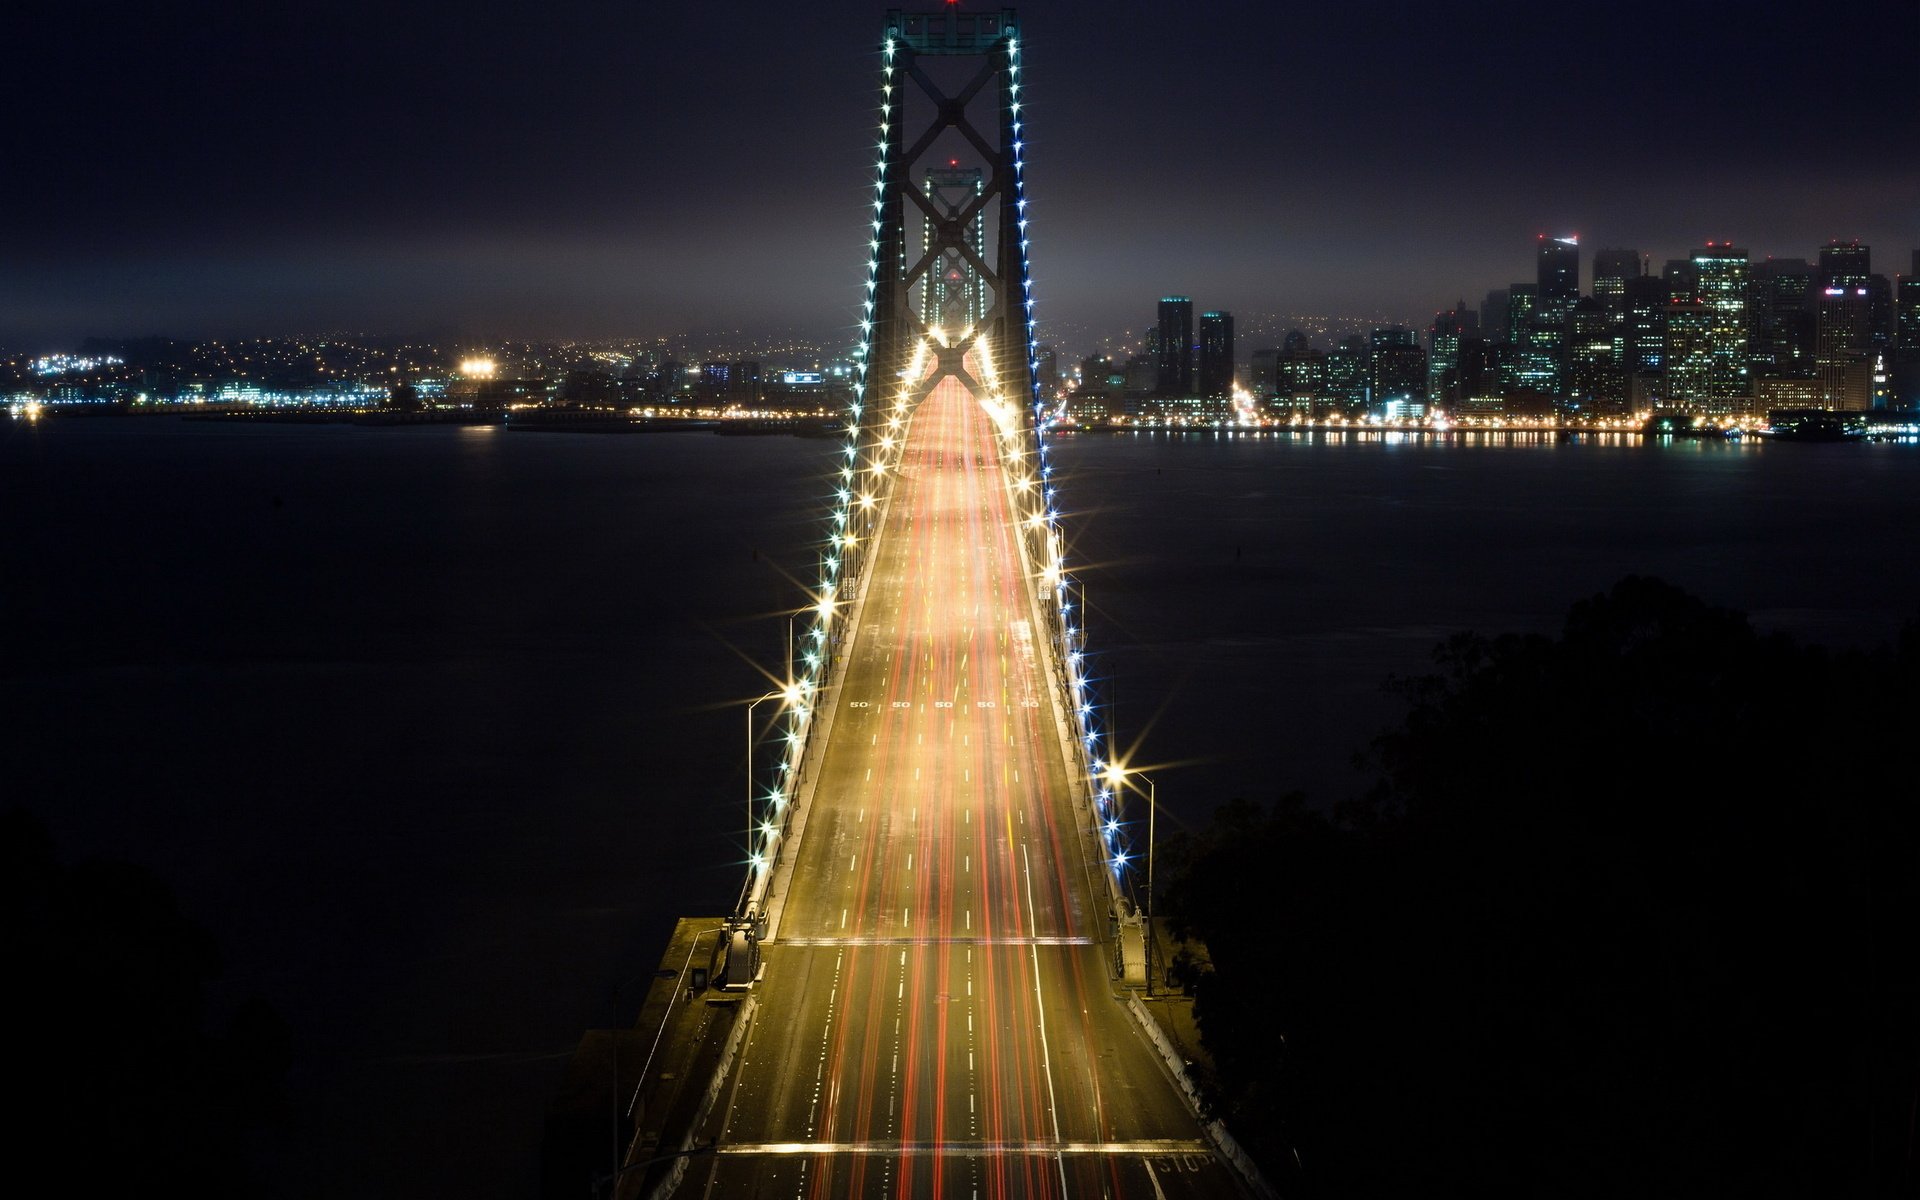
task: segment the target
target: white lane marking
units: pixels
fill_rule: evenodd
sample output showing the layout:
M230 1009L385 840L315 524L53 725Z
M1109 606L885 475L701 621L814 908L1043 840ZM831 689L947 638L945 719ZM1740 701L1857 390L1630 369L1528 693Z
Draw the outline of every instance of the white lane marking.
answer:
M1160 1200L1166 1200L1166 1194L1159 1183L1150 1157L1143 1155L1141 1160L1151 1182L1155 1196Z
M1038 946L1030 947L1030 957L1035 985L1043 1068L1047 1083L1050 1116L1056 1144L1061 1141L1055 1091L1050 1061L1050 1050L1046 1030L1046 1019L1038 953ZM1034 900L1029 856L1025 842L1021 846L1025 880L1030 912L1037 911ZM1064 1159L1056 1156L1056 1163L1060 1175L1062 1195L1070 1194L1064 1168Z
M1212 1156L1212 1144L1198 1139L1139 1139L1128 1141L1051 1143L1043 1141L960 1141L944 1138L938 1142L906 1142L895 1140L873 1140L853 1142L806 1141L761 1143L735 1142L714 1146L711 1152L725 1156L840 1154L845 1155L903 1155L922 1156L956 1154L1115 1155L1163 1155L1180 1154Z
M843 907L840 922L840 928L843 929L846 927L848 915L848 909Z
M855 861L857 857L857 851L853 854L850 854L849 865L849 873L853 872L855 868Z
M914 856L910 851L906 863L906 870L911 871L913 867L913 860Z

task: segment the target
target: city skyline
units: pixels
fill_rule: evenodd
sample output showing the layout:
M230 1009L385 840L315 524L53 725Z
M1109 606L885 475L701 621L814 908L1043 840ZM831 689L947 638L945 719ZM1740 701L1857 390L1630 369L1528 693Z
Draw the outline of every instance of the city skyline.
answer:
M34 186L7 195L10 272L0 291L0 345L54 350L87 335L222 337L351 328L392 332L453 327L485 336L597 338L778 325L829 337L857 311L861 248L843 233L860 203L858 144L874 100L857 82L873 16L863 5L745 24L693 10L623 14L577 5L530 22L516 9L485 3L444 11L239 14L214 4L80 28L50 11L23 18L22 43L74 45L94 69L84 90L67 86L65 55L25 62L15 80L35 116ZM1539 233L1640 249L1656 263L1724 238L1764 256L1804 256L1831 238L1858 239L1899 260L1919 239L1920 168L1900 153L1920 10L1906 0L1881 0L1831 14L1772 14L1764 25L1733 5L1617 7L1604 23L1503 3L1435 14L1219 5L1202 22L1060 2L1023 5L1045 101L1032 115L1043 201L1033 212L1043 328L1134 328L1133 294L1183 292L1218 310L1374 313L1406 323L1529 274L1510 249ZM804 88L811 120L781 114L773 97ZM1842 43L1846 70L1829 71L1817 49Z

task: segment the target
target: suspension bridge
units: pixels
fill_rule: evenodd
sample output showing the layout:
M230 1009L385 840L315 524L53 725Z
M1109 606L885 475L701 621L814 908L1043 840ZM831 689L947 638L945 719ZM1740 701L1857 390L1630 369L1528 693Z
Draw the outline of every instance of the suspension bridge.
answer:
M1222 1131L1203 1125L1132 986L1145 982L1135 831L1146 823L1121 808L1129 783L1096 719L1074 589L1070 586L1037 373L1020 29L1014 11L959 11L887 14L881 49L859 364L818 576L787 680L765 700L780 713L753 815L755 843L736 909L699 952L711 972L704 1000L725 1013L697 1024L708 1051L647 1058L689 1064L685 1123L630 1144L617 1192L637 1196L1217 1196L1264 1190Z

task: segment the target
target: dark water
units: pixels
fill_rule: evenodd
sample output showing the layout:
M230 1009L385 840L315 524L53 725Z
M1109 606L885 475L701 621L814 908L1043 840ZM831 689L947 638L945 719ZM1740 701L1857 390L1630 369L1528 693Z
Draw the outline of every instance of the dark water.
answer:
M0 708L5 791L46 818L67 856L128 858L160 873L227 949L219 1005L264 993L298 1035L295 1131L264 1163L278 1195L531 1194L542 1111L579 1031L631 1013L675 915L723 910L739 882L743 700L780 659L784 619L811 567L829 443L783 439L508 434L490 429L250 426L138 419L0 425ZM1098 437L1056 443L1102 658L1136 762L1189 764L1157 771L1163 819L1181 824L1235 794L1264 799L1295 785L1329 798L1354 785L1348 755L1394 713L1381 677L1421 669L1433 641L1456 628L1553 630L1570 602L1634 571L1658 574L1775 627L1831 642L1880 642L1920 606L1920 452L1900 447L1336 442Z

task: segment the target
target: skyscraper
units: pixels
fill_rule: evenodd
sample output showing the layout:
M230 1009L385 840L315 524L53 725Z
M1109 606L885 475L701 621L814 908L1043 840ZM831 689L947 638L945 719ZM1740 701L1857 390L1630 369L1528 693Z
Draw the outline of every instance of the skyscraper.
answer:
M1625 340L1623 365L1629 374L1658 373L1664 369L1666 320L1670 297L1667 281L1657 276L1646 275L1626 280L1624 294L1625 316Z
M1199 370L1199 391L1202 396L1214 399L1226 399L1230 394L1234 376L1234 326L1232 314L1226 311L1204 312L1201 319Z
M1572 408L1580 411L1611 415L1625 411L1627 395L1623 370L1624 322L1596 297L1584 297L1575 304L1569 317L1563 392Z
M1539 234L1536 253L1538 293L1542 310L1567 311L1580 297L1578 240L1574 237L1554 238Z
M1892 403L1896 407L1912 410L1920 407L1920 250L1915 250L1909 274L1898 276L1895 282L1894 340L1891 357L1893 393Z
M1297 329L1289 332L1275 361L1275 401L1271 408L1301 415L1308 413L1328 395L1328 371L1326 357L1311 345L1305 333Z
M1818 250L1818 266L1820 286L1825 287L1844 285L1864 286L1871 275L1871 259L1870 246L1862 246L1857 239L1845 242L1834 238Z
M1752 394L1747 358L1747 326L1748 252L1727 243L1709 243L1690 257L1694 286L1691 300L1673 304L1668 315L1667 385L1669 399L1682 406L1712 413L1729 413L1745 407L1743 401Z
M1488 290L1480 310L1480 325L1483 337L1489 341L1507 341L1509 336L1508 319L1508 289L1497 288Z
M1426 358L1413 331L1400 326L1374 328L1369 339L1368 382L1371 409L1378 410L1385 406L1395 406L1387 410L1393 417L1419 415L1424 412L1426 393Z
M1193 395L1194 385L1193 337L1193 312L1190 298L1182 296L1170 296L1161 298L1158 308L1157 343L1155 350L1157 369L1156 392L1164 396L1185 397Z
M1624 306L1625 286L1627 280L1641 276L1643 272L1642 258L1636 249L1602 248L1594 252L1592 296L1611 311L1620 311Z
M1445 378L1448 372L1457 369L1462 338L1478 338L1478 315L1460 299L1454 309L1437 313L1429 330L1428 344L1426 396L1429 404L1437 405L1442 402Z
M1369 391L1368 350L1367 339L1359 335L1351 335L1342 339L1326 357L1324 363L1324 386L1331 404L1346 415L1354 415L1365 411Z
M1558 311L1544 308L1536 285L1514 284L1509 289L1508 324L1512 352L1506 359L1508 392L1527 392L1550 396L1559 394L1559 351L1564 329L1564 315Z
M1247 388L1258 400L1273 396L1277 391L1276 382L1278 378L1277 365L1281 352L1278 348L1265 348L1254 351L1250 358Z
M1870 374L1871 286L1870 247L1835 240L1820 248L1818 258L1815 361L1823 407L1856 411L1870 406Z
M1769 258L1752 266L1749 284L1750 357L1757 372L1771 378L1805 377L1813 371L1815 334L1814 268L1806 259Z
M1563 392L1568 324L1572 309L1580 297L1579 278L1579 251L1577 237L1551 238L1540 235L1536 253L1537 276L1535 309L1527 329L1516 325L1509 331L1535 387L1549 395L1558 396Z

